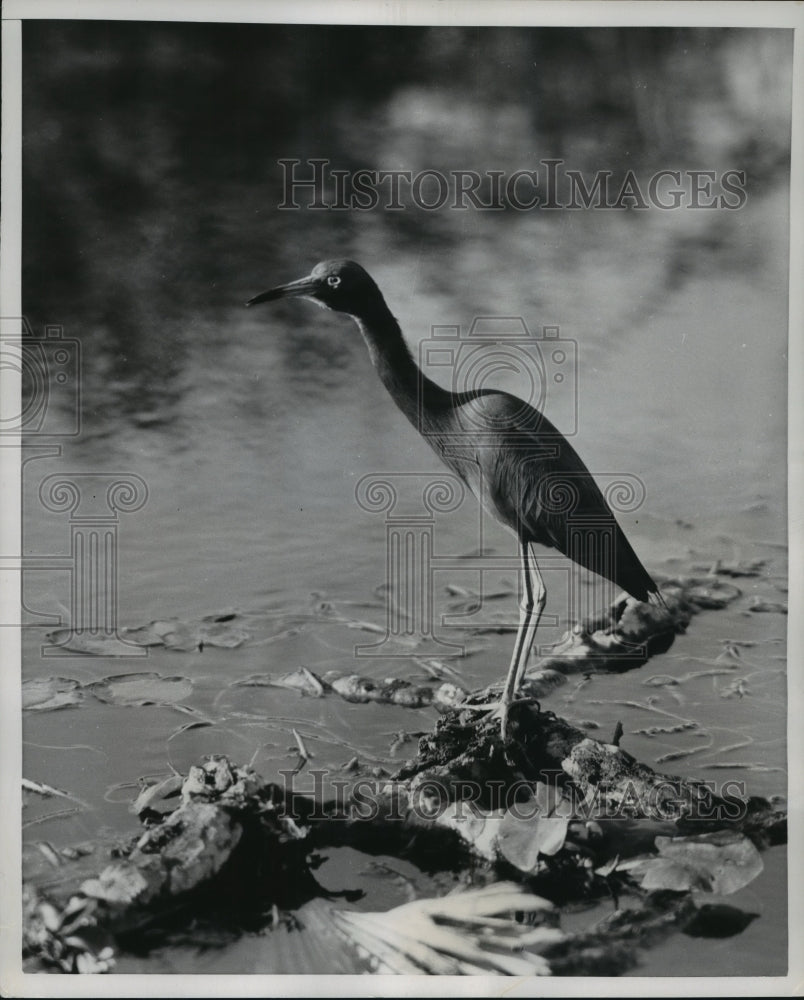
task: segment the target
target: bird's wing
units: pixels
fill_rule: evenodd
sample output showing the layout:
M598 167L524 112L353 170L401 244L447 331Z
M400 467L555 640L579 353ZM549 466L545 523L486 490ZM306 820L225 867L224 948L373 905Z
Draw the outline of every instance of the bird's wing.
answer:
M482 480L485 502L493 506L497 517L515 531L519 537L555 548L590 570L608 578L642 601L658 589L634 552L597 483L571 444L545 416L524 402L506 393L488 392L462 402L461 407L473 406L472 419L478 427L482 424L488 429L475 434L475 457Z

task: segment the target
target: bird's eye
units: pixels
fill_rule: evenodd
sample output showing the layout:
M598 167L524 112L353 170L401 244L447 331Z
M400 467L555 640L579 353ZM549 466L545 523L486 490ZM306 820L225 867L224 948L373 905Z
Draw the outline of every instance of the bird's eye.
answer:
M339 286L341 282L341 278L336 275L332 275L327 278L327 282L330 287L335 288Z

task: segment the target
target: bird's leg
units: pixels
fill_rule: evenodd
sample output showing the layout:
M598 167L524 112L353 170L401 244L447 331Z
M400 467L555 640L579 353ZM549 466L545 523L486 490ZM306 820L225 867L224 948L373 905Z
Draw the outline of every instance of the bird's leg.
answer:
M505 683L499 708L497 712L501 717L502 740L506 740L509 707L514 700L522 682L539 623L546 601L546 589L535 559L529 556L529 547L527 541L521 541L523 593L520 605L520 621L511 661Z
M511 660L500 701L496 703L485 705L470 705L472 709L494 709L493 716L501 718L501 726L503 741L507 736L508 711L522 682L540 619L546 603L546 589L536 562L529 555L527 541L520 541L522 568L523 590L520 606L520 619Z

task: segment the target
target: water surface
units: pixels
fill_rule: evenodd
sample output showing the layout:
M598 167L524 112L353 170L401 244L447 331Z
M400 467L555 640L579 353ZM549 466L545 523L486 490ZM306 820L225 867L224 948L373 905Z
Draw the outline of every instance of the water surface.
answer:
M564 429L577 401L576 447L594 473L637 476L646 489L641 507L619 518L643 561L657 576L705 571L716 563L763 563L760 575L734 579L743 595L726 610L700 613L668 652L634 672L569 681L545 705L607 738L622 720L627 751L659 769L709 780L742 782L749 795L786 795L786 616L749 611L753 601L786 603L787 178L783 163L755 160L747 205L736 212L422 213L277 213L275 159L324 151L342 162L433 164L518 164L551 153L609 159L623 135L643 137L636 158L648 168L657 162L648 125L631 134L613 111L597 110L601 134L532 114L523 96L459 97L431 67L360 104L337 88L312 107L329 111L322 125L302 94L285 93L288 108L308 108L305 126L278 112L272 128L252 135L253 106L226 126L240 137L229 175L211 137L182 149L193 102L153 103L145 81L125 85L115 100L91 87L146 58L107 28L101 40L79 36L29 94L26 122L30 187L41 186L42 159L64 153L66 170L48 197L65 208L60 221L30 207L26 220L26 308L33 322L60 322L82 345L82 433L56 456L31 460L25 468L25 552L64 554L70 549L67 518L43 509L36 496L42 477L57 472L136 473L148 486L147 504L120 521L118 621L123 626L234 611L251 638L238 649L148 650L148 657L46 656L41 615L69 625L69 574L53 569L26 573L25 599L32 625L24 634L24 679L64 676L82 683L144 669L190 680L191 692L178 703L135 707L87 698L80 707L25 715L24 774L67 790L86 807L48 819L47 808L25 813L26 839L63 845L131 831L138 779L184 769L205 753L225 753L271 777L296 764L295 727L314 754L316 767L336 771L353 756L389 771L413 751L397 735L432 729L437 712L311 699L274 688L238 685L252 675L355 670L355 644L376 641L377 633L348 627L348 620L384 625L385 521L355 502L356 485L369 474L438 474L438 459L387 397L351 320L297 301L245 310L242 302L265 287L301 276L321 257L349 256L365 264L380 285L414 352L438 325L469 329L476 316L520 316L534 333L554 324L577 348L578 397L548 395L544 409ZM783 77L772 76L773 48L763 51L768 100L735 113L739 70L755 65L737 34L714 49L723 89L681 95L672 120L698 123L676 154L682 164L737 163L757 122L782 106ZM781 950L768 959L768 939L785 939L784 851L775 851L751 893L763 917L741 936L718 945L683 940L685 965L718 974L781 973ZM437 553L515 555L514 539L492 523L481 537L472 498L435 524ZM513 636L454 631L472 653L455 665L467 687L482 686L503 675ZM514 572L440 571L433 579L439 613L451 610L449 586L511 593L492 606L517 618ZM360 660L360 671L376 677L422 675L412 655ZM542 642L557 641L571 617L562 589L550 587ZM688 55L680 42L667 45L660 69L639 68L659 91ZM652 955L644 973L677 974L679 949L672 942ZM104 227L113 166L135 180ZM62 264L46 273L35 257L49 235L61 240ZM162 29L164 73L188 47L181 35ZM658 719L695 722L681 732L645 733ZM73 106L54 86L60 79L84 82ZM175 971L194 967L195 957L178 951L163 960ZM714 116L733 125L719 143L704 124ZM360 886L367 875L343 862L339 879ZM54 121L59 109L84 132L69 137ZM27 44L55 38L26 24ZM204 50L215 69L215 44L207 34ZM320 614L323 601L336 608L340 621ZM372 906L395 902L373 889ZM155 971L156 959L125 971Z

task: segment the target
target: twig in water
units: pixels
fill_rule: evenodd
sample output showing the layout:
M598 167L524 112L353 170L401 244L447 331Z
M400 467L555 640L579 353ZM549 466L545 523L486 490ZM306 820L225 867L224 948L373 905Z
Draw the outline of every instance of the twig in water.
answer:
M47 797L56 796L71 799L72 797L69 793L59 790L42 782L38 782L22 777L21 782L23 790L30 791Z
M70 816L75 815L81 812L80 808L72 808L52 813L33 819L22 824L23 829L56 819L64 818Z
M298 774L308 762L313 755L308 751L302 737L297 730L293 727L292 732L296 742L299 754L299 760L291 775Z

